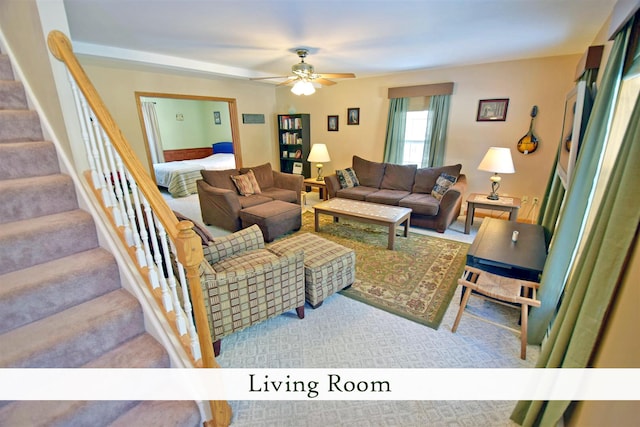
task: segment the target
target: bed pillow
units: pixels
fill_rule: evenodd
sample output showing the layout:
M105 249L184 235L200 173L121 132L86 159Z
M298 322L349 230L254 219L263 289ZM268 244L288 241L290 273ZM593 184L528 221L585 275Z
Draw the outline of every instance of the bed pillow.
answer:
M359 185L359 182L355 172L352 168L347 168L340 170L336 170L336 175L339 181L341 188L349 188L354 187Z
M244 174L242 175L231 175L231 179L234 183L240 195L247 196L253 195L254 191L253 186L249 178L248 174Z
M457 178L451 175L445 173L441 173L441 175L437 178L436 183L431 191L431 195L435 198L440 201L444 195L452 185L456 182Z

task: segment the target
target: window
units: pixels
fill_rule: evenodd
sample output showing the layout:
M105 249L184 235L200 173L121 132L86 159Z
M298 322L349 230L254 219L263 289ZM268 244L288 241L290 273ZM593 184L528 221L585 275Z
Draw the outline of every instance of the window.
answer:
M428 120L428 110L423 110L421 111L408 111L406 118L405 138L402 164L415 164L421 166L425 144L425 138Z

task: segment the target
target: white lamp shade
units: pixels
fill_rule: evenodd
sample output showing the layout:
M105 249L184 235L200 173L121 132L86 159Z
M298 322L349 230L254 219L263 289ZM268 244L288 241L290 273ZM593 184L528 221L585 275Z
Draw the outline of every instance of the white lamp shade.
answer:
M295 83L291 90L291 92L297 95L310 95L314 93L315 93L315 89L312 83L306 80L299 80L299 81Z
M331 161L326 145L320 143L318 144L313 144L309 155L307 159L309 162L320 163L325 163Z
M478 167L478 170L504 174L511 173L515 173L515 169L513 163L510 149L502 147L490 147Z

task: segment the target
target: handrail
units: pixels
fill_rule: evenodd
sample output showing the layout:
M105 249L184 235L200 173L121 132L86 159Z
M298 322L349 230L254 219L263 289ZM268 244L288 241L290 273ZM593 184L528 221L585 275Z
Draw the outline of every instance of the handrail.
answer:
M51 54L66 65L74 93L87 154L91 168L87 175L102 203L103 208L110 217L128 252L157 299L157 303L164 306L164 312L178 336L179 340L193 359L193 365L205 368L220 368L215 359L199 274L199 266L204 258L200 239L193 230L194 224L190 221L179 221L158 190L154 182L144 168L113 118L73 52L70 40L61 31L50 31L47 41ZM226 401L209 401L212 419L205 422L205 426L229 426L231 418L231 409ZM179 297L177 275L182 293ZM177 263L170 262L173 254Z

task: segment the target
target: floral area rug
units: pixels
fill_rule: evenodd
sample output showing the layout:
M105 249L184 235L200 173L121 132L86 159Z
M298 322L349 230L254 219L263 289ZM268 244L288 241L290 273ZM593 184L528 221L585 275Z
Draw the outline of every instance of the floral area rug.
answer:
M469 244L409 232L409 238L402 237L402 227L396 233L394 251L387 249L388 233L386 227L342 219L335 224L330 216L321 215L318 235L355 250L356 256L356 281L351 287L340 292L346 296L437 330L440 324L457 286L457 279L461 276L465 262ZM304 212L301 232L314 232L314 213Z

